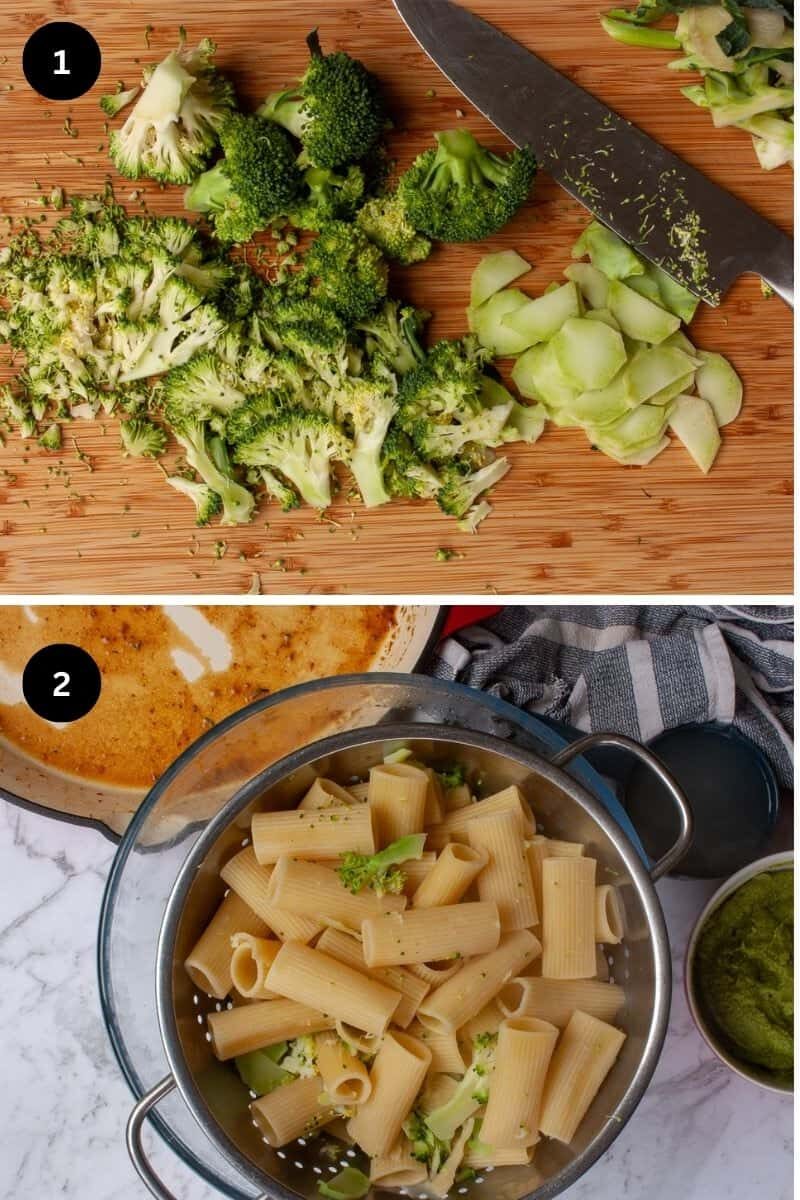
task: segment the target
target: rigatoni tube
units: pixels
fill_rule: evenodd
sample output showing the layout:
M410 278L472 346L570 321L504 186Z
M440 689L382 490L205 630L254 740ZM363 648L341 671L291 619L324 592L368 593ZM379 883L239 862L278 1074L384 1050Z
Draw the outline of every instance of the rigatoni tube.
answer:
M535 1143L538 1139L538 1127L542 1094L549 1065L558 1037L557 1026L536 1018L508 1018L499 1027L493 1074L489 1089L489 1097L479 1139L493 1148L517 1148Z
M594 979L560 980L525 976L508 981L498 995L497 1002L506 1016L519 1017L534 1016L550 1022L560 1028L566 1026L575 1010L580 1010L601 1020L611 1022L625 1003L625 993L619 985Z
M427 1027L437 1032L458 1029L484 1008L497 994L507 980L519 974L526 965L541 952L541 944L530 931L522 930L504 935L499 945L494 951L467 962L455 975L426 997L418 1011L418 1019Z
M349 850L372 855L376 848L372 811L368 805L352 804L313 810L300 810L254 813L252 820L252 841L257 860L261 865L273 864L283 855L296 855L303 858L319 860L337 859Z
M619 944L624 936L624 912L620 898L618 889L612 885L604 884L597 887L595 891L595 934L597 942L605 944Z
M369 1099L360 1106L347 1125L349 1133L367 1155L376 1156L388 1154L400 1135L402 1126L412 1107L432 1060L430 1050L420 1041L404 1033L390 1032L385 1038L374 1060L370 1074L372 1089Z
M458 902L488 862L488 854L483 850L455 842L448 845L442 850L431 869L413 894L412 903L413 907L426 908L454 904Z
M364 957L368 967L413 964L482 954L497 947L500 935L500 924L497 906L494 902L472 902L431 908L417 909L369 918L363 922L361 930L363 942Z
M488 862L477 878L478 893L481 900L494 901L498 906L502 930L507 931L527 928L538 923L539 918L530 867L526 853L521 819L517 813L505 812L477 818L469 822L467 832L470 844L487 856Z
M310 915L305 915L279 908L270 898L270 888L273 870L272 866L262 866L258 863L252 846L247 846L225 864L220 873L222 878L267 925L282 940L310 941L322 930L323 924Z
M617 1058L626 1037L624 1032L581 1011L575 1011L569 1021L553 1056L545 1085L539 1128L543 1134L566 1143L571 1142L588 1109Z
M328 1103L344 1106L363 1103L369 1096L372 1087L365 1064L352 1053L338 1035L320 1035L317 1041L317 1064L322 1081L323 1090Z
M325 1010L335 1018L374 1037L384 1033L401 999L401 994L319 950L297 943L284 943L275 959L267 975L267 986L277 993L302 1004L324 1004Z
M334 869L319 863L307 862L284 857L276 865L272 874L268 894L270 902L280 909L317 922L317 932L325 925L336 923L358 931L364 919L383 913L399 911L406 907L406 897L399 895L387 895L380 897L373 891L365 890L353 895L342 883Z
M335 928L327 928L315 944L317 949L346 964L373 977L401 994L401 998L391 1020L405 1029L414 1018L419 1004L430 989L430 985L407 970L400 967L368 968L364 959L362 942L355 936Z
M232 890L222 901L208 925L185 961L185 967L193 983L205 993L219 1000L225 998L229 993L232 985L231 972L232 947L231 938L237 931L260 937L268 932L268 925Z
M212 1038L212 1047L217 1058L225 1060L304 1035L332 1028L334 1024L333 1016L323 1013L317 1009L288 999L275 999L246 1005L209 1014L207 1019Z
M234 987L244 997L252 999L267 999L274 998L274 994L266 987L266 975L282 944L276 939L259 938L245 933L236 933L231 940L233 951L231 961L231 979Z
M252 1102L250 1108L253 1119L271 1147L280 1147L334 1119L336 1115L334 1108L320 1103L321 1083L319 1076L299 1078Z
M542 976L547 978L568 979L593 978L596 974L595 923L595 888L596 860L583 857L559 858L548 857L542 863L543 910L542 915Z
M423 769L404 763L389 763L371 768L369 779L368 806L374 817L377 847L384 847L406 835L421 832L425 826L425 813L429 784L428 776Z
M447 813L442 821L430 830L427 844L429 848L440 849L450 841L468 841L467 830L470 821L478 817L503 812L517 813L521 818L526 835L534 832L532 815L529 807L519 788L512 784L500 792L464 807Z

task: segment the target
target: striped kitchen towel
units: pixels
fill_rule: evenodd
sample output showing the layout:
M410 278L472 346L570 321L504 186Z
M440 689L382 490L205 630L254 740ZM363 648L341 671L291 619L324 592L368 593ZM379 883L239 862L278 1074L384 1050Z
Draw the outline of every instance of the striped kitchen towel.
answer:
M532 712L544 714L585 731L614 731L648 742L666 729L710 720L733 725L767 754L782 787L793 786L793 609L779 606L619 606L509 606L483 623L465 628L439 645L430 673L486 690Z

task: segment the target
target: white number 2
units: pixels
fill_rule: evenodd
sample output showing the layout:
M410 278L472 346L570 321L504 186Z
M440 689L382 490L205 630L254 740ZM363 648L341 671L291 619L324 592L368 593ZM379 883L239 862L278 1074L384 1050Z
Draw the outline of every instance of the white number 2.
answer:
M66 698L70 697L70 693L67 689L70 682L70 675L66 672L61 671L54 673L53 677L57 684L53 691L53 697Z
M60 76L66 75L70 75L71 71L66 66L66 50L54 50L54 56L58 62L58 66L53 73Z

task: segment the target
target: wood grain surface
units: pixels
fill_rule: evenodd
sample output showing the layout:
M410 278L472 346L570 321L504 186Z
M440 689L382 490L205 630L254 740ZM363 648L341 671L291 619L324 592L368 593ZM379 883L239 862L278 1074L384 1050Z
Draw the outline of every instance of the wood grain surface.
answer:
M757 278L742 278L717 311L703 307L691 330L699 346L727 353L746 382L743 416L724 432L724 446L710 477L704 478L677 443L646 469L624 468L590 449L581 431L549 429L536 446L512 448L513 470L494 492L495 511L477 536L464 535L431 504L395 504L370 512L340 500L324 522L311 510L285 516L273 505L261 508L251 526L195 530L188 502L170 491L155 463L121 458L115 419L74 425L61 455L51 455L12 436L0 452L0 486L0 590L5 593L244 593L257 573L264 594L363 592L376 594L614 592L789 593L792 581L792 319L779 298L763 299ZM115 175L107 155L98 97L121 79L131 86L144 62L156 60L175 44L178 24L186 25L191 40L209 34L219 43L218 64L235 79L242 101L250 105L303 70L306 31L318 24L324 47L349 49L381 77L397 125L390 142L401 168L428 143L434 130L462 123L499 148L504 142L450 85L412 41L388 0L368 4L251 0L100 4L74 0L24 6L0 0L0 146L0 210L20 215L36 194L33 181L74 191L98 191L109 171L122 201L132 186ZM471 0L471 6L788 231L792 223L792 174L787 168L761 173L748 137L734 130L714 130L708 117L679 95L680 78L665 69L671 55L637 50L609 41L597 24L598 0L573 0L568 9L539 0ZM428 263L394 275L394 292L434 310L433 336L464 332L470 271L486 251L513 246L536 265L522 286L534 295L561 273L587 214L548 178L541 177L531 203L489 244L437 248ZM28 88L21 70L21 49L33 29L53 19L77 21L92 30L104 53L101 78L89 94L70 104L47 101ZM181 190L144 188L152 211L181 213ZM434 560L438 547L451 547L462 556L444 564ZM79 136L71 139L62 130L67 114Z

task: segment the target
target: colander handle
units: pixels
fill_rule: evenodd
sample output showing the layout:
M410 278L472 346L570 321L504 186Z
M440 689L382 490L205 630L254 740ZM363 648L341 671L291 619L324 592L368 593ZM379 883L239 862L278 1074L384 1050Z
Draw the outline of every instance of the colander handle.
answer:
M177 1086L173 1075L168 1075L144 1095L132 1111L127 1124L126 1135L126 1144L131 1161L142 1181L156 1200L176 1200L174 1194L164 1185L156 1174L147 1157L142 1142L142 1130L144 1122L150 1111Z
M612 747L628 752L655 774L667 790L678 811L680 830L678 837L672 846L650 869L650 876L654 882L675 867L690 847L693 835L693 815L686 797L668 770L648 749L626 736L612 733L597 733L588 735L570 744L556 754L551 760L554 766L565 767L574 759L592 750L604 747Z

